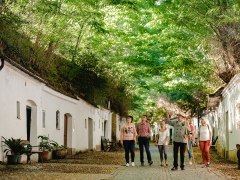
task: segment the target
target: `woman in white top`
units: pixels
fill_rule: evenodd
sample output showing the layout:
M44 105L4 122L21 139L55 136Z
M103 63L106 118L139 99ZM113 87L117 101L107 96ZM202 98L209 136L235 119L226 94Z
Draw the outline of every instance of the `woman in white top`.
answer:
M166 148L168 144L169 138L169 131L166 127L165 121L161 121L160 124L160 128L158 130L158 134L156 136L156 145L158 146L160 157L161 166L163 166L163 156L164 154L165 165L168 166L167 159L167 155Z
M210 164L210 152L209 152L212 139L212 131L210 125L208 124L207 123L205 118L202 118L201 121L201 125L200 125L198 134L199 142L200 149L202 153L202 158L203 166L201 167L208 167Z

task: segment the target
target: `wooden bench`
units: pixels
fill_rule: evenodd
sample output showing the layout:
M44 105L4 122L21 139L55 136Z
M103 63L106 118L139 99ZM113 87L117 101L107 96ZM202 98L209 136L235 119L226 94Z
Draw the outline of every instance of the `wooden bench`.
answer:
M39 146L32 146L28 140L21 140L21 144L25 147L25 149L23 153L23 154L27 155L27 163L31 163L31 155L36 154L38 154L38 156L41 162L43 163L42 152L43 154L43 148Z
M115 151L116 149L116 143L115 142L111 142L108 138L107 140L103 135L101 138L101 148L104 152L109 151Z

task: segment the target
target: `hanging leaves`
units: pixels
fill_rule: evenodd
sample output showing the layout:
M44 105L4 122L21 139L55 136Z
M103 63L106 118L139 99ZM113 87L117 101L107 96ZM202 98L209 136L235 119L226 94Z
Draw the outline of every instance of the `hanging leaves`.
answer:
M239 57L239 1L218 1L196 0L191 1L177 0L153 0L149 1L141 0L104 0L98 1L90 0L56 0L52 1L44 0L33 1L32 0L6 2L0 5L1 10L0 21L7 26L1 27L0 37L6 41L8 45L17 49L24 59L28 59L34 70L42 72L49 72L46 78L57 83L61 79L68 87L92 102L96 104L106 104L110 99L114 110L119 111L126 114L129 109L136 114L155 111L157 98L162 94L167 95L171 101L177 102L180 106L186 109L195 109L200 106L204 108L206 99L206 94L220 84L217 79L216 73L226 82L238 71ZM19 25L13 31L13 25ZM11 32L8 34L3 32Z

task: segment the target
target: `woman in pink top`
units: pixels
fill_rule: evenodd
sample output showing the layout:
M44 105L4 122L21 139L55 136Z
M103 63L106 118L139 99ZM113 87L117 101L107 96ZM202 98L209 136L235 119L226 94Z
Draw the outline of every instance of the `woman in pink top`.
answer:
M133 117L132 116L128 116L127 118L127 122L121 129L120 134L120 138L122 144L123 144L125 151L125 155L126 165L128 168L129 164L129 150L131 153L131 162L132 166L135 166L134 161L135 155L134 151L136 139L137 134L135 126L132 122L133 121Z
M198 136L199 140L199 145L202 153L202 157L203 165L202 167L208 167L210 164L210 154L209 149L210 151L210 146L212 139L212 133L211 128L209 124L208 125L206 121L203 117L201 120L201 124L199 128Z

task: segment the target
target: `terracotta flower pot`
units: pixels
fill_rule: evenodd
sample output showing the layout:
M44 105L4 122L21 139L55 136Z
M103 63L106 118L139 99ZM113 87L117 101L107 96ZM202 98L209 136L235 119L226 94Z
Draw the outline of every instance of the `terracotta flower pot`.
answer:
M43 151L43 152L39 154L39 160L41 163L41 161L45 162L49 160L49 151Z

